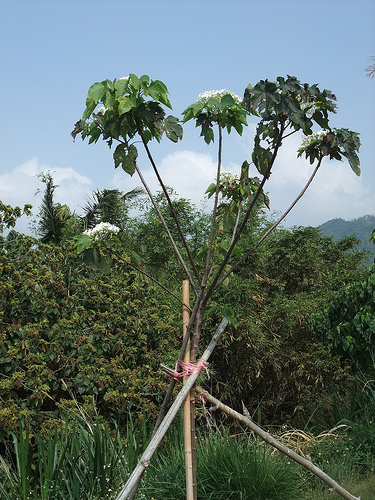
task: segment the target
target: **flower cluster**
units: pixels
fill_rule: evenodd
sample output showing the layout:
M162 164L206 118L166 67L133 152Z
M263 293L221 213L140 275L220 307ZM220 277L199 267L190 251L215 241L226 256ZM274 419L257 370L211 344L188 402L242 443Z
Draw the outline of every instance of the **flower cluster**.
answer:
M303 136L302 142L301 144L301 148L306 148L315 142L320 141L326 136L327 136L328 132L327 130L320 130L309 135Z
M231 186L239 184L240 180L240 174L234 174L230 172L226 171L222 171L220 175L220 185L229 185Z
M117 226L107 223L102 222L98 224L97 224L94 228L86 230L83 234L88 236L94 240L95 241L99 241L100 239L108 237L118 233L120 230Z
M227 94L231 95L234 100L238 103L242 103L242 99L237 95L225 89L220 89L222 90L210 91L206 91L202 93L198 96L200 100L205 102L212 98L218 99L220 101L223 96Z

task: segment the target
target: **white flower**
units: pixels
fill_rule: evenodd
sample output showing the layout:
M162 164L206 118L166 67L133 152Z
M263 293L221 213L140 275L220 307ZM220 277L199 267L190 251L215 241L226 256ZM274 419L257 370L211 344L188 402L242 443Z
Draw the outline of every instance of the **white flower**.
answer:
M325 130L321 130L308 135L303 137L301 145L301 148L306 148L314 142L319 140L319 141L323 139L328 133L329 132Z
M225 89L220 89L222 90L210 91L206 91L198 95L199 99L199 100L206 101L207 101L211 98L215 98L219 100L221 100L222 97L227 94L231 95L234 100L238 103L242 103L242 99L237 95L232 92Z
M222 171L220 175L220 183L221 185L226 183L231 186L239 184L240 180L240 174L234 174L230 172L224 171Z
M98 113L104 114L106 111L108 109L103 106L102 106L97 110L97 114Z
M113 235L111 234L116 234L121 230L117 226L107 223L102 222L98 224L93 228L85 231L84 230L83 234L88 236L91 238L95 241L97 241L101 239Z

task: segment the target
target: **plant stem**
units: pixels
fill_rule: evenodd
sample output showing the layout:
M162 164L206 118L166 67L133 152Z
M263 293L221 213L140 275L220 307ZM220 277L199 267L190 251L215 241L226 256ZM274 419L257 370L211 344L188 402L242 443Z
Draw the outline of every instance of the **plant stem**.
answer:
M313 172L306 184L300 193L287 210L283 214L266 232L254 246L241 257L231 268L217 283L213 291L215 291L232 272L256 250L263 241L267 238L289 213L294 207L297 203L302 197L310 185L315 176L320 168L323 157L322 155L316 167Z
M222 150L222 131L221 126L219 121L218 123L219 140L218 151L218 159L216 181L216 186L212 218L208 249L205 268L202 283L202 287L206 287L210 269L210 263L215 233L216 219L217 210L219 193L220 177L221 172Z
M135 163L135 168L140 179L148 194L151 201L164 228L166 232L174 250L178 259L185 271L190 284L193 290L195 295L198 293L195 286L189 270L187 267L185 262L173 238L162 214L148 186L138 166Z
M285 126L284 122L280 122L280 131L278 139L275 145L274 151L267 170L263 176L262 180L246 212L243 220L238 230L236 235L232 238L232 242L211 284L205 295L203 302L203 306L205 306L209 298L216 288L216 285L233 251L233 250L246 226L248 220L267 179L268 179L282 142Z
M161 187L165 195L178 231L182 242L187 252L189 260L193 270L198 283L200 284L201 280L200 279L199 273L196 267L194 259L192 255L184 234L181 227L178 217L176 213L168 192L161 177L159 173L144 136L142 128L137 121L138 132L141 138L147 154L156 176Z

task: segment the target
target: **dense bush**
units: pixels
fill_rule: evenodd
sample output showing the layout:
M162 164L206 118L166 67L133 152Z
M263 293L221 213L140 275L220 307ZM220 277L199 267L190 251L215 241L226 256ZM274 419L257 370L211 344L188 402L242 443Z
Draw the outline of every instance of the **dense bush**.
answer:
M125 418L129 411L153 413L158 405L165 381L158 371L159 363L167 353L173 352L178 336L174 328L174 308L162 293L136 273L115 262L108 274L96 273L82 263L73 249L45 245L13 232L9 234L0 250L0 304L1 316L0 333L2 340L0 347L0 429L17 429L20 418L39 425L61 407L72 407L78 402L89 412L96 412L107 418Z
M332 357L329 347L309 330L309 316L324 306L333 296L334 292L347 283L356 280L366 272L361 265L363 254L355 251L356 240L351 238L336 242L329 238L322 236L318 230L309 227L279 231L259 248L256 254L237 271L226 289L215 298L218 310L221 304L230 304L239 322L238 328L231 327L231 332L215 352L212 360L213 376L208 387L235 408L242 409L242 400L250 412L260 423L277 425L286 423L297 427L314 425L324 429L336 424L332 395L336 390L349 405L350 390L354 385L354 378L348 366L340 364L338 357Z

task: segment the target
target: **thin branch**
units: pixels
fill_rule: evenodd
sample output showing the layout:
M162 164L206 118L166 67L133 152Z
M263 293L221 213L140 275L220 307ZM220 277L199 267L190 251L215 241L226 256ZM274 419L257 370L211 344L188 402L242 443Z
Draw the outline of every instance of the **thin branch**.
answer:
M241 212L242 204L240 199L238 207L238 213L236 219L235 225L233 231L232 237L231 240L231 245L234 240L235 236L237 232L237 230L239 223Z
M283 139L283 133L285 129L285 126L283 122L281 122L281 128L279 136L268 168L264 175L262 180L246 212L243 220L237 233L233 239L231 244L210 286L205 295L204 300L204 307L212 293L216 289L216 285L232 253L234 248L238 241L241 235L244 230L253 209L258 198L260 194L263 189L265 183L269 176Z
M194 259L192 255L184 234L181 227L178 217L176 213L168 192L160 175L156 165L147 144L146 140L145 140L142 128L137 121L138 132L141 138L147 154L156 176L161 187L165 195L170 209L181 239L181 241L187 252L189 260L193 270L199 286L201 282L198 270L197 270Z
M222 131L221 126L219 121L218 124L219 139L218 150L218 159L216 181L216 185L214 203L211 226L208 248L205 267L204 274L202 282L202 287L205 287L207 283L210 267L210 263L213 245L215 232L217 210L219 194L220 176L221 172L222 150Z
M215 291L232 272L239 267L239 265L249 257L259 246L274 230L290 212L302 197L310 185L315 176L320 168L323 157L322 155L316 167L313 172L306 184L300 193L290 206L284 213L266 232L255 245L238 260L231 268L217 283L213 291Z
M135 168L140 179L147 192L148 195L152 203L163 226L166 232L174 250L178 259L185 271L190 284L193 290L196 297L198 293L195 286L189 270L187 267L185 262L173 238L161 212L147 184L138 166L135 163Z
M116 252L111 248L109 248L109 251L124 263L133 269L146 277L153 282L167 293L177 300L181 305L185 307L191 312L191 311L190 307L183 302L179 297L170 290L163 285L149 274L137 266L132 263Z

